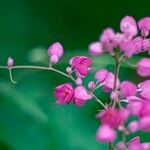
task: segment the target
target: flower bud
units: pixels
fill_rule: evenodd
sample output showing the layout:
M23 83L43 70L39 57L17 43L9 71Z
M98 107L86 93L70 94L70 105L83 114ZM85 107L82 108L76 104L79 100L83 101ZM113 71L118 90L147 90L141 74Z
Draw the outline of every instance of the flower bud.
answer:
M51 58L52 55L56 55L59 59L62 57L64 50L63 51L63 46L60 44L62 43L56 42L51 45L50 46L48 49L48 54Z
M115 140L116 139L116 135L117 135L116 131L111 128L107 125L103 125L101 126L100 126L97 132L97 133L96 137L98 141L103 142L111 142Z
M70 74L72 73L72 68L71 67L67 67L66 70L67 73Z
M125 150L126 147L123 141L119 141L121 142L118 142L117 146L117 150Z
M89 53L94 56L98 56L102 54L103 50L102 45L100 42L93 42L95 43L91 43L89 46Z
M139 122L137 121L133 121L129 123L128 128L130 132L135 132L139 130Z
M81 78L77 78L75 82L76 82L77 85L82 85L82 79Z
M93 90L95 88L95 84L92 80L91 83L90 81L88 85L89 89Z
M59 59L56 55L52 55L50 58L50 63L52 64L56 64L57 63Z
M150 76L150 59L148 58L142 58L137 64L138 67L137 72L140 76L145 77L146 77Z
M118 95L116 91L112 91L110 95L110 97L113 101L114 100L118 99Z
M10 57L8 57L7 64L8 69L9 68L13 67L14 63L14 59Z

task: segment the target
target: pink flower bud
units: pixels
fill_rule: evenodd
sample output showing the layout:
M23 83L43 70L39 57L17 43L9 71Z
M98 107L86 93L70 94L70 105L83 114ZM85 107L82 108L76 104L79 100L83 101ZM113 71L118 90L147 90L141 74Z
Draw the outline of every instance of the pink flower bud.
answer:
M140 76L145 77L146 77L150 76L150 59L148 58L143 58L137 63L138 69L137 67L137 72Z
M150 116L146 117L144 117L140 119L139 123L139 127L140 125L141 130L148 132L150 132Z
M137 55L140 51L141 53L143 46L142 48L143 44L143 38L139 36L139 37L134 38L132 41L136 49L136 53Z
M140 139L140 137L136 137L132 139L128 142L128 149L131 150L141 150Z
M117 100L118 99L118 95L116 91L112 91L110 95L110 98L113 100Z
M94 42L93 44L92 42L89 46L89 53L94 56L98 56L102 54L103 50L102 44L99 42Z
M121 83L120 89L120 93L123 98L125 98L129 96L135 95L137 89L136 85L129 81L125 81Z
M95 75L95 79L100 83L103 83L105 80L109 72L105 69L100 69L102 70L97 71Z
M95 88L95 84L92 80L91 83L90 81L88 85L89 89L93 90Z
M99 142L113 142L116 138L117 134L116 131L111 128L107 125L104 125L100 126L97 132L97 133L96 137Z
M149 101L150 99L150 80L146 80L144 81L138 85L139 88L141 92L140 93L140 97L144 100L145 100Z
M128 128L130 132L135 132L139 130L139 122L137 121L133 121L129 123Z
M141 144L141 146L142 150L150 150L150 142L145 142Z
M8 69L9 68L13 67L14 63L14 59L10 57L8 57L7 64Z
M143 42L143 50L150 52L150 39L144 39Z
M74 92L74 90L71 84L69 83L65 83L67 84L63 84L55 88L55 90L54 94L57 99L56 103L59 104L69 104L73 98Z
M146 31L150 31L150 17L145 17L141 19L140 19L138 23L138 26L142 33L144 37L148 36L148 32Z
M93 99L91 98L93 97L89 94L84 86L78 86L75 88L74 97L74 104L78 106L79 107L85 104L87 100Z
M82 79L81 78L77 78L75 82L76 82L77 85L82 85Z
M56 64L57 63L59 59L56 55L52 55L50 58L50 63L52 64Z
M123 144L125 143L121 141L119 142L118 142L117 146L117 150L125 150L126 148L125 144Z
M120 23L120 27L121 31L131 37L134 37L137 33L137 27L136 22L133 17L129 16L125 16L121 21Z
M50 46L48 49L48 55L50 56L54 55L58 57L60 59L62 56L64 52L63 47L61 44L62 43L56 42L51 45Z
M115 33L112 28L108 28L104 30L100 38L100 41L103 45L103 49L109 52L110 53L112 53L114 48L117 46L116 40L115 39L115 35L116 37Z
M67 73L70 74L72 73L72 68L71 67L67 67L66 70Z

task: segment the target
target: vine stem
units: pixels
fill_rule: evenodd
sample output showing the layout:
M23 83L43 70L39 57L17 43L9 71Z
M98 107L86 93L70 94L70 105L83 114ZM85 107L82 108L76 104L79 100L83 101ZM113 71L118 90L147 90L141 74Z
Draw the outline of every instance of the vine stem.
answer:
M9 74L11 82L13 83L17 83L18 82L14 81L11 70L18 69L33 69L42 70L46 70L53 71L66 77L70 79L74 82L75 82L75 80L72 75L69 74L69 75L57 69L55 69L55 68L51 66L47 67L39 66L24 66L20 65L22 66L13 66L10 68L9 68L6 66L0 66L0 69L8 69L9 70ZM93 96L94 100L104 107L106 110L106 107L99 98L97 98L95 94L90 91L87 91Z

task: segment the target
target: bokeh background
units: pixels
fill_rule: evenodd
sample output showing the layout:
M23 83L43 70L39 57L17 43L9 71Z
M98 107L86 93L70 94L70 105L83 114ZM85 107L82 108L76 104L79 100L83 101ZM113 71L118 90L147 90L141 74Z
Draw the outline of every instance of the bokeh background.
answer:
M115 1L87 0L0 0L0 64L5 65L8 56L12 56L15 60L15 63L19 65L31 64L40 65L44 65L48 64L48 59L46 55L46 50L49 45L56 41L60 41L63 45L65 49L65 55L60 63L56 67L64 71L66 66L67 68L69 58L76 54L88 55L87 50L88 44L92 41L97 40L101 32L104 28L109 26L113 27L116 31L119 30L119 22L122 17L126 15L131 15L138 19L144 16L150 16L149 6L150 2L145 0L144 1L138 0ZM14 78L19 82L15 85L10 83L7 70L0 70L0 150L94 150L103 150L107 149L107 145L98 143L95 139L95 134L100 122L95 119L95 115L101 107L93 101L89 101L84 107L78 108L73 105L63 106L56 106L53 94L54 87L64 82L69 82L69 80L55 73L46 71L26 70L17 70L13 71ZM95 59L94 63L96 67L95 70L104 67L106 67L113 72L113 61L108 55L104 55L101 57ZM126 79L133 80L137 83L141 81L134 70L124 65L123 66L120 71L120 76L121 80ZM100 98L104 101L108 101L108 95L103 93L99 90L97 93ZM149 135L139 132L138 135L142 135L141 140L143 141L150 140ZM85 80L85 85L91 78L92 80L94 74L91 73ZM133 58L133 62L137 61L142 56L140 55ZM129 139L134 136L134 134L127 138Z

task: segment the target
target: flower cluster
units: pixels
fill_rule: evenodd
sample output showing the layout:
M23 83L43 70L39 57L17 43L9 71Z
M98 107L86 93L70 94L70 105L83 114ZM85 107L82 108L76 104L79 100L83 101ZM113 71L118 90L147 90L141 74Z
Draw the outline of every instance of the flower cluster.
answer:
M97 57L103 54L103 53L107 53L114 58L116 67L114 73L113 73L106 69L102 68L95 73L95 79L89 82L88 86L89 90L85 89L87 88L82 85L82 79L92 70L91 66L92 62L91 58L86 57L82 56L77 56L73 57L70 61L70 66L66 69L69 76L72 76L75 71L75 82L77 87L74 90L70 83L64 84L56 87L55 91L55 95L57 99L57 104L69 104L72 100L76 106L82 106L86 101L90 99L95 98L94 91L100 88L105 92L110 93L110 104L104 104L104 109L95 116L100 120L101 124L97 131L96 137L98 141L103 142L110 143L114 142L117 138L118 132L121 132L124 138L116 145L116 149L121 150L150 150L150 143L144 143L140 144L140 138L136 137L126 143L125 137L132 133L140 130L144 132L150 132L150 80L146 80L138 84L138 85L130 81L121 81L119 78L119 68L122 62L132 66L136 69L138 74L143 77L150 77L150 58L141 58L137 63L133 64L128 64L128 59L140 53L144 52L148 52L148 56L150 53L150 40L148 37L150 29L150 17L143 18L136 23L135 19L130 16L126 16L121 20L120 25L120 32L116 32L111 28L106 28L102 33L99 40L91 43L89 46L89 53L93 56ZM136 120L129 121L131 116L136 116Z
M9 71L10 78L13 83L17 83L13 79L11 71L12 69L21 68L25 68L40 69L54 71L70 79L74 84L70 82L61 84L55 88L54 93L55 97L57 98L56 103L60 105L65 104L69 104L72 102L79 107L83 106L88 100L94 100L100 104L104 108L95 116L100 122L100 126L97 131L96 138L99 142L109 143L109 150L150 150L150 142L140 143L140 137L138 136L128 141L125 139L128 135L138 131L146 132L150 132L150 79L147 78L150 77L150 58L146 57L140 59L135 64L131 64L128 60L134 56L143 52L146 53L146 56L150 55L150 41L149 37L150 27L150 17L141 18L137 23L134 18L130 16L125 16L120 23L120 32L116 32L111 28L106 28L102 33L98 41L92 42L89 46L89 53L95 57L77 56L71 58L69 62L69 66L66 68L66 72L63 72L53 67L61 58L64 52L62 44L58 42L53 43L48 49L49 63L48 67L34 66L14 66L14 61L10 56L7 62L7 66L0 66L0 68L6 69L10 70ZM89 82L87 87L83 84L83 80L90 72L94 70L92 64L92 59L99 56L103 54L103 53L107 53L109 56L114 58L115 63L115 67L114 72L111 72L105 68L100 68L102 69L96 71L94 79ZM135 68L138 74L142 77L146 77L146 79L137 84L127 80L123 81L119 78L119 69L122 63ZM94 92L100 88L102 88L102 91L108 93L111 100L109 104L104 103L96 96ZM117 136L120 132L122 135L122 139L118 142ZM117 139L117 145L112 144ZM136 119L130 119L130 117L134 118Z

